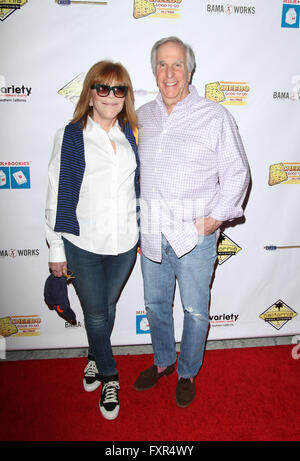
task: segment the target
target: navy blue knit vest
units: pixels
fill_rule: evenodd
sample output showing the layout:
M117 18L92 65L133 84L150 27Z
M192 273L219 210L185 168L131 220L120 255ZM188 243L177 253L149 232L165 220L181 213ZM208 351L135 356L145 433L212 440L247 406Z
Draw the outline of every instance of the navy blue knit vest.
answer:
M60 173L59 180L56 220L54 230L57 232L64 232L73 234L79 236L80 234L79 224L76 215L76 210L85 169L85 156L83 134L80 121L68 124L65 128L61 151ZM139 198L139 162L136 141L129 123L125 124L124 133L131 145L136 157L137 167L135 175L135 187L136 197Z

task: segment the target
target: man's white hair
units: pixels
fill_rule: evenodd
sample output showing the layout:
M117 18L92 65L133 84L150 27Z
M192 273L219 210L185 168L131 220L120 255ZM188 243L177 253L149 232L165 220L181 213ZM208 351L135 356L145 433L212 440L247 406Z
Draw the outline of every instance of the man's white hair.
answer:
M186 44L181 40L178 38L174 36L170 36L170 37L163 38L157 41L153 46L151 52L151 63L153 74L156 75L156 61L157 51L160 46L168 42L176 43L184 48L186 55L186 61L188 69L189 72L193 73L195 69L196 65L194 52L193 51L190 45Z

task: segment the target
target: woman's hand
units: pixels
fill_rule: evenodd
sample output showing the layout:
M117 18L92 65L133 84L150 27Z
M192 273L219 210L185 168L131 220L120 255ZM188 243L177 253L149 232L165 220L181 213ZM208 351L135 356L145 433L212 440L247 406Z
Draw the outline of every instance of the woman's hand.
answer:
M195 221L195 225L197 229L199 234L204 235L209 235L216 231L220 226L221 226L222 222L210 217L206 217L208 218L197 218Z
M64 262L49 262L49 266L50 270L55 277L61 277L62 275L67 273L67 263L66 261Z

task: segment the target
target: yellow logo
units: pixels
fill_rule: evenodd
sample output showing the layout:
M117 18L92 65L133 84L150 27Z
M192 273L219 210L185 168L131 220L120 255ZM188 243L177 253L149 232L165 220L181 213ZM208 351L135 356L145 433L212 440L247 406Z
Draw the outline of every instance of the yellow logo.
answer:
M205 85L205 96L206 98L224 105L247 105L248 96L250 88L247 82L240 82L216 81L218 82L209 83Z
M217 251L217 263L220 265L227 261L231 256L236 255L240 250L241 252L241 247L239 246L228 237L225 234L221 233L218 244Z
M0 0L0 20L3 21L10 15L15 11L19 9L27 3L27 0L7 0L3 1Z
M268 184L271 186L276 185L281 183L288 184L300 184L300 162L292 162L284 163L280 163L272 164L269 168L269 177Z
M16 315L10 316L0 318L0 336L6 337L11 336L36 336L40 335L40 330L41 318L37 315L27 315L29 316L21 315Z
M163 2L152 0L134 0L134 8L133 15L136 20L143 17L149 16L157 18L179 18L180 16L179 11L182 0L164 0Z
M5 337L7 337L17 333L18 331L17 327L11 323L11 317L7 316L9 317L6 317L0 318L0 336Z
M84 78L85 78L85 73L81 72L69 82L65 84L62 88L58 90L58 94L64 97L71 102L76 105L79 99L82 90ZM150 95L157 95L158 91L151 91L140 89L134 91L135 97L144 97Z
M58 91L58 95L59 94L67 99L73 103L76 104L80 96L82 90L82 86L85 75L84 73L81 73L78 75Z
M284 326L287 322L291 320L298 315L297 313L281 300L279 300L272 305L258 317L262 318L261 319L268 323L276 329L278 330Z

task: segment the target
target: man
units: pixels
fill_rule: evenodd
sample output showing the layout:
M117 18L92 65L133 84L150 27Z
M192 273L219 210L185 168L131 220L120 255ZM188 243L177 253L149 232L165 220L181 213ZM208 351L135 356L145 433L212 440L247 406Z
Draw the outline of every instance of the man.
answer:
M176 354L173 323L172 305L176 278L178 282L184 315L180 352L177 364L178 377L175 396L178 407L187 407L195 398L195 378L202 364L209 322L208 310L211 278L216 260L216 248L218 229L223 222L243 215L242 205L249 182L249 171L247 161L235 121L229 112L222 106L199 96L194 86L190 85L191 77L195 69L195 60L193 50L176 37L168 37L157 42L152 48L151 57L152 66L160 93L155 100L142 106L138 111L139 125L139 151L141 174L141 260L144 283L145 304L154 352L154 365L141 373L134 385L135 390L146 390L156 385L159 378L170 375L175 370Z

